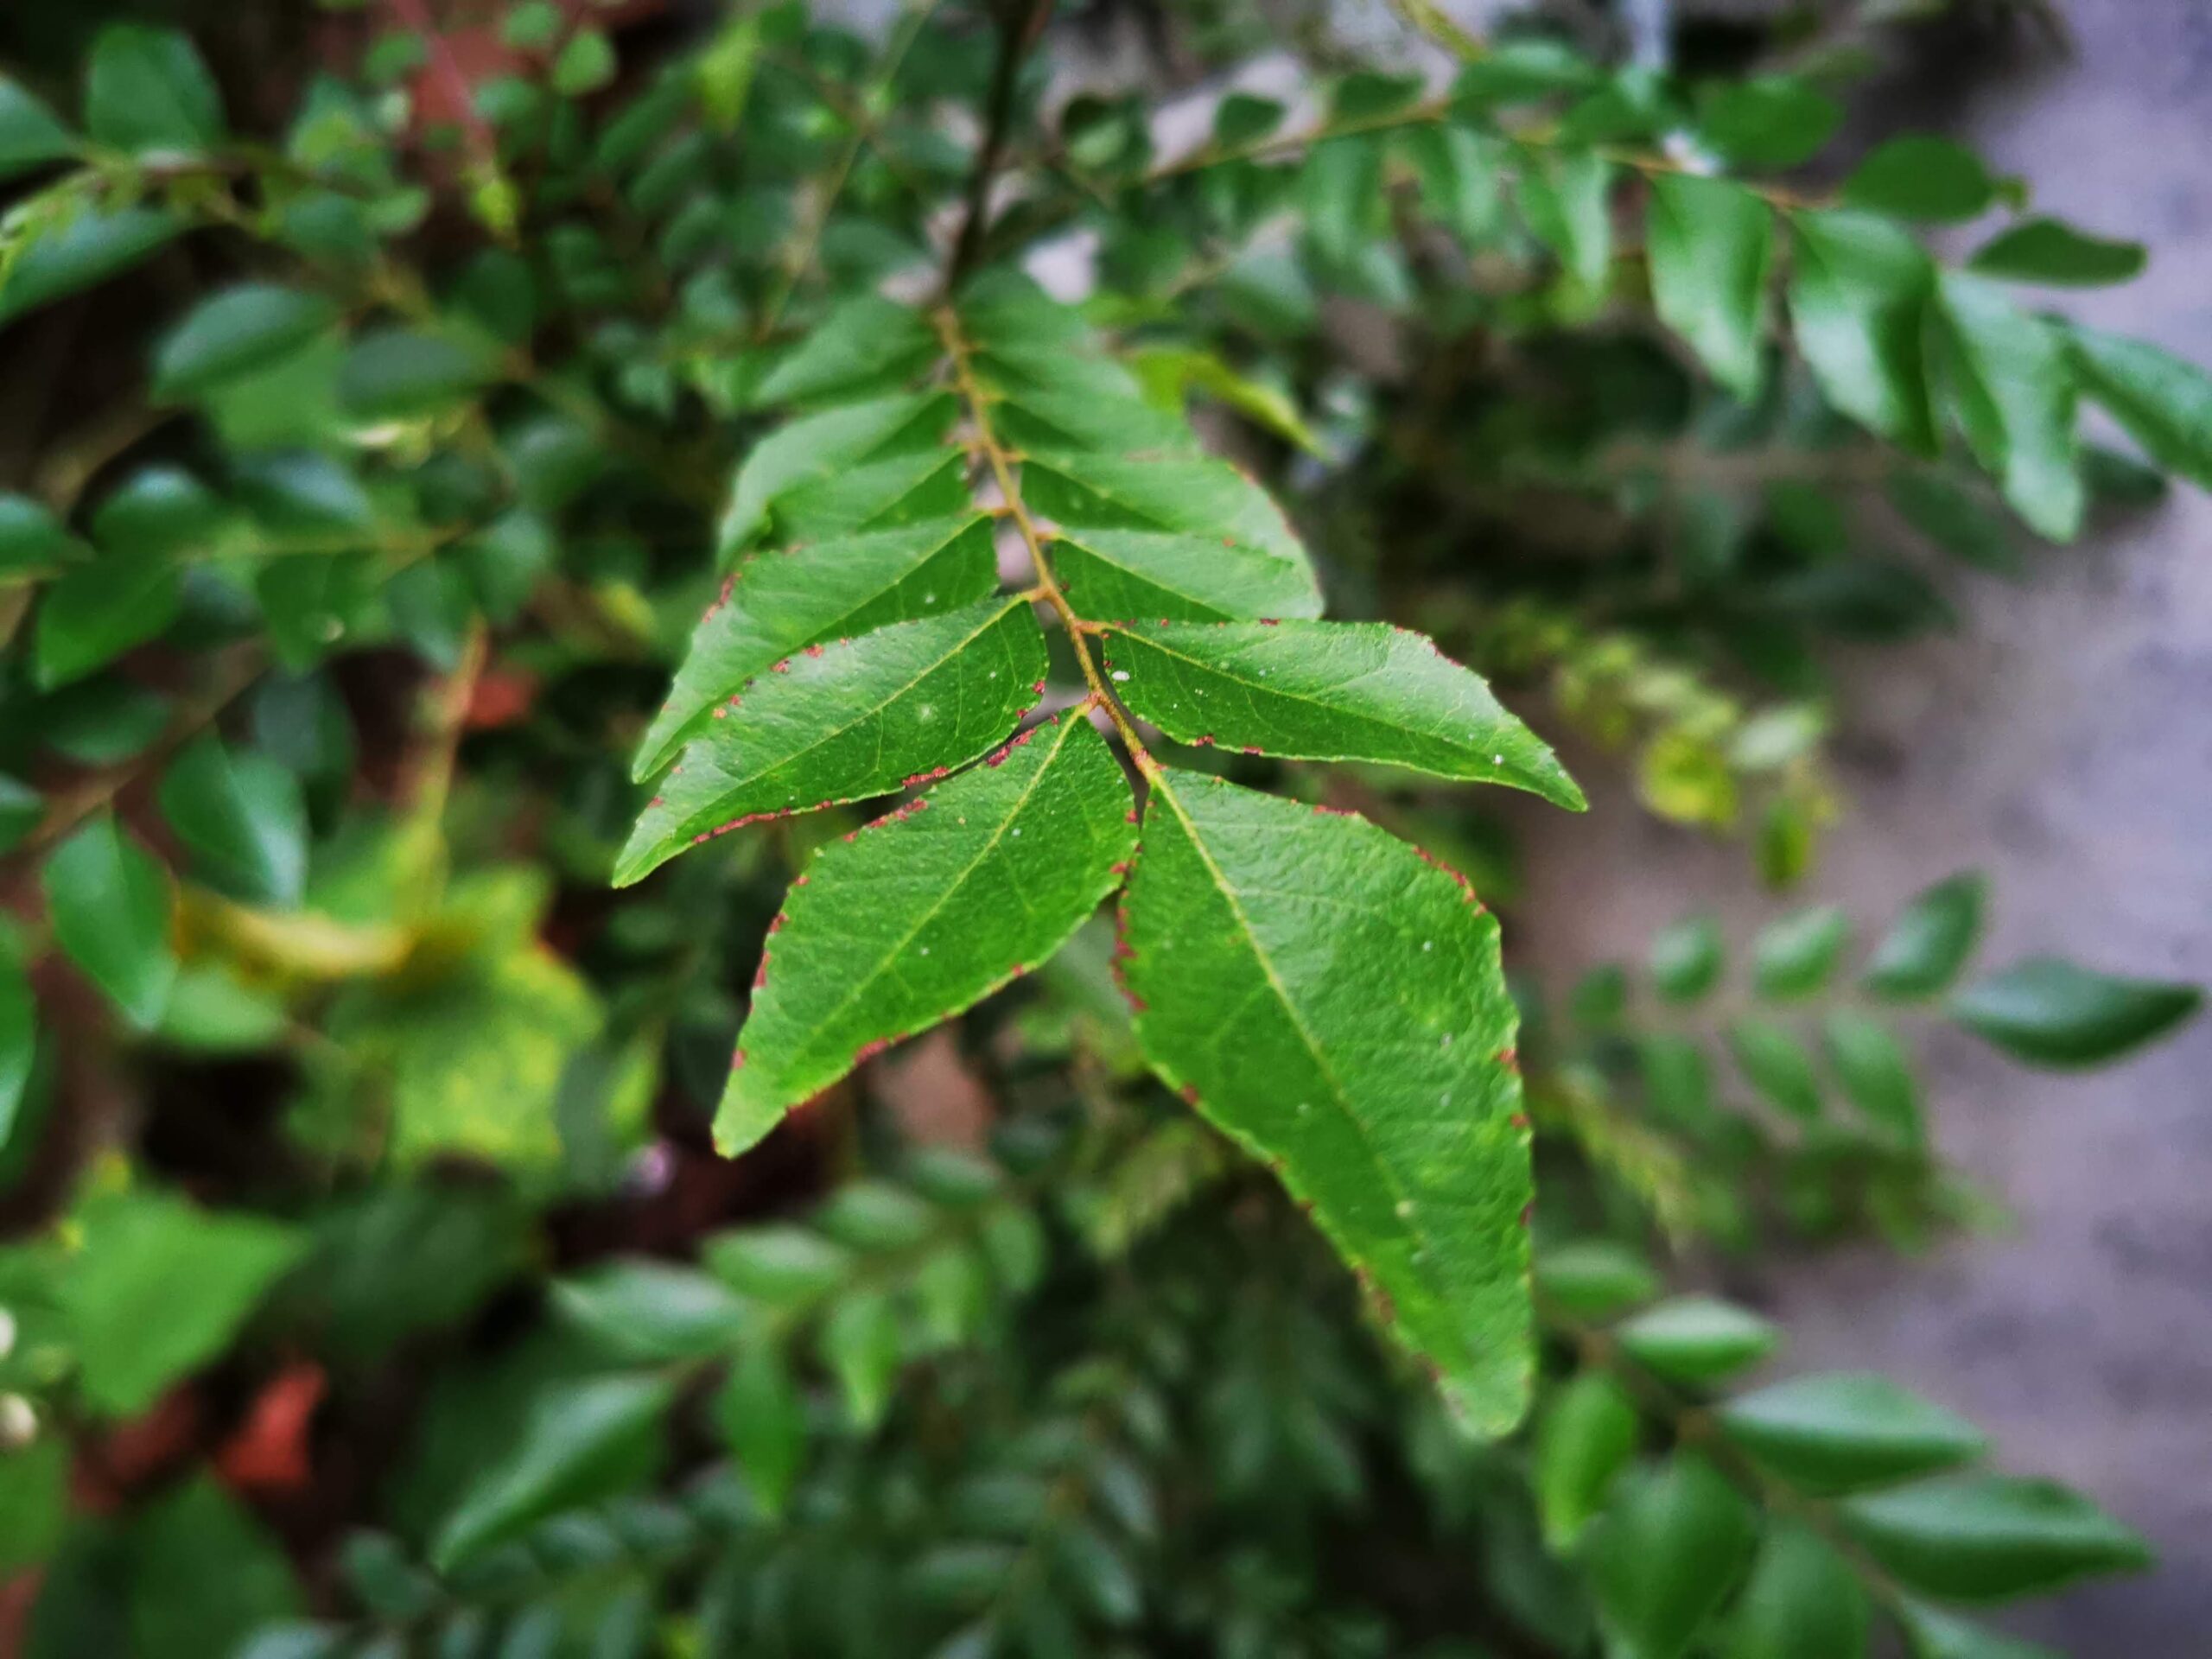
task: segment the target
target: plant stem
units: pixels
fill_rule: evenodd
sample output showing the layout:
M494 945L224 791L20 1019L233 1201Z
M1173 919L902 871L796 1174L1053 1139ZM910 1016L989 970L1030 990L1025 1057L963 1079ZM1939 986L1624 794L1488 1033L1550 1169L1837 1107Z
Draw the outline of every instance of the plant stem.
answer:
M938 308L933 319L946 352L956 387L975 429L976 447L991 472L1009 515L1022 537L1037 580L1033 591L1059 616L1091 692L1091 700L1106 711L1140 769L1149 773L1154 765L1127 710L1120 703L1092 656L1085 626L1056 582L1045 550L1046 538L1026 507L1014 474L1011 454L998 439L989 422L987 396L973 375L970 346L963 334L957 315L947 306Z
M946 272L943 292L949 296L969 270L982 248L988 221L991 187L1003 159L1012 119L1020 65L1028 49L1040 35L1051 11L1052 0L1016 0L1001 17L998 54L988 97L985 135L967 187L964 216Z

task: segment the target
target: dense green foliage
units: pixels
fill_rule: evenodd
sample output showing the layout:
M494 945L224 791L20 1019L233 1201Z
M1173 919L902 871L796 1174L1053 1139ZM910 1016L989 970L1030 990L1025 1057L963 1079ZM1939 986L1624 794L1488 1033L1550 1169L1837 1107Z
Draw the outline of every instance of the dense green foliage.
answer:
M1982 966L1983 882L1942 880L1862 944L1839 908L1786 907L1748 942L1697 916L1566 988L1510 981L1519 826L1585 802L1538 728L1627 758L1646 810L1751 845L1758 880L1796 886L1835 817L1826 648L1942 626L1983 577L2183 476L2212 483L2212 379L2152 348L2026 309L2016 289L2126 280L2143 253L2044 217L1959 146L1905 137L1821 175L1850 61L1726 76L1612 67L1539 30L1478 43L1409 3L1402 74L1311 54L1312 111L1229 91L1195 145L1161 152L1148 98L1066 89L1088 60L1045 5L916 5L868 41L787 1L624 51L588 9L520 0L482 40L362 29L357 74L313 76L283 131L244 131L190 38L130 22L97 34L75 91L0 79L0 339L89 315L131 354L123 390L67 428L0 508L0 842L13 899L0 974L0 1573L25 1574L31 1656L1294 1654L1854 1659L1895 1638L1925 1659L2025 1655L1961 1612L2142 1564L2142 1541L2073 1491L1993 1467L1974 1427L1875 1374L1790 1374L1781 1332L1724 1291L1776 1240L1924 1242L1990 1211L1933 1156L1915 1044L1950 1024L2037 1067L2117 1061L2193 1016L2197 991L2054 959ZM1216 87L1264 41L1212 8L1188 25ZM1919 226L2000 220L1958 270L1930 259ZM2080 441L2081 402L2101 404L2143 459Z

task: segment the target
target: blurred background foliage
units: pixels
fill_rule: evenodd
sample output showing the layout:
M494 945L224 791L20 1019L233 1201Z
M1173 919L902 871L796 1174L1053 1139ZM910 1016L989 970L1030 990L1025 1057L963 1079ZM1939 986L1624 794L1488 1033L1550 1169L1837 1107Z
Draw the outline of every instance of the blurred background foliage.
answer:
M327 10L175 3L16 9L0 25L0 832L9 902L0 982L0 1646L35 1656L1077 1654L1822 1656L2025 1654L1970 1613L2145 1559L2132 1532L2052 1482L1987 1470L1973 1427L1874 1375L1758 1377L1783 1335L1731 1294L1763 1255L1872 1234L1905 1250L1999 1213L1931 1155L1916 1042L1956 1025L2031 1066L2116 1061L2190 1017L2195 991L2057 961L1977 961L1987 893L1968 873L1866 917L1789 899L1849 810L1827 765L1834 654L1948 626L1985 580L2031 580L2050 543L2212 473L2212 381L2143 346L2050 324L1998 289L2125 281L2143 251L2035 213L2030 188L1950 143L1872 130L1860 87L1977 47L2050 50L2050 16L2026 5L1572 6L1514 16L1483 41L1421 0L1392 15L1236 6L858 10L402 0ZM1628 771L1648 811L1740 844L1774 918L1754 938L1694 916L1570 985L1517 984L1542 1199L1535 1217L1545 1367L1529 1427L1494 1446L1458 1433L1291 1205L1145 1073L1113 982L1109 925L944 1031L876 1059L741 1161L715 1158L705 1129L778 894L813 849L868 816L845 808L763 826L616 895L607 873L638 800L627 762L706 601L727 480L766 429L754 388L842 299L929 293L991 149L983 253L1078 298L1152 393L1273 486L1306 533L1337 612L1421 626L1532 720ZM1439 851L1522 932L1512 818L1399 772L1219 758L1221 769L1368 815ZM1791 223L1789 314L1668 285L1669 181L1720 175L1753 202ZM1971 224L1973 275L1936 274L1916 235ZM2082 395L2105 404L2127 448L2075 440Z

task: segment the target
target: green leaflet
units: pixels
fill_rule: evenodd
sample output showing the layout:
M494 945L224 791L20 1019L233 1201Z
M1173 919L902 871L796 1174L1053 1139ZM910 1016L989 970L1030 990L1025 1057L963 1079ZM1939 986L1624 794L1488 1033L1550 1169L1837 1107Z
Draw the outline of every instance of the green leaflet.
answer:
M1976 251L1967 264L1970 270L1986 276L2013 281L2061 286L2096 286L2131 281L2143 270L2147 254L2140 243L2097 238L2054 218L2037 217L2012 225Z
M807 484L846 474L864 464L939 448L954 413L954 401L944 392L925 391L842 405L792 421L761 440L747 453L733 484L731 499L716 532L721 561L727 566L768 523L776 499Z
M924 320L913 309L868 295L836 306L760 385L758 400L763 405L810 402L834 396L851 396L893 386L922 370L938 353L938 340Z
M47 162L68 157L77 147L73 137L45 105L10 78L0 74L0 179L5 179Z
M296 1259L305 1241L289 1228L244 1212L213 1213L164 1192L141 1190L99 1196L79 1211L84 1247L71 1257L57 1287L78 1363L79 1387L95 1410L124 1417L144 1410L170 1382L219 1353L275 1281Z
M1527 1129L1511 1052L1518 1019L1502 978L1497 924L1452 874L1362 819L1329 815L1195 773L1157 771L1124 910L1125 978L1144 1052L1162 1076L1250 1152L1271 1164L1360 1275L1383 1319L1400 1339L1433 1364L1446 1397L1466 1421L1490 1433L1510 1428L1524 1409L1532 1366L1524 1212L1531 1196Z
M1078 615L1098 620L1165 620L1211 621L1243 618L1318 618L1323 605L1307 566L1217 537L1124 529L1088 529L1067 533L1052 545L1049 558L1065 594Z
M1948 1477L1847 1502L1847 1522L1875 1558L1906 1586L1948 1601L1996 1601L2050 1589L2088 1574L2140 1568L2152 1560L2145 1541L2086 1499L2051 1480L1995 1475Z
M649 727L632 767L633 779L643 779L667 764L683 743L709 729L716 707L748 681L805 645L973 604L990 594L996 580L989 519L973 516L848 537L800 548L766 550L748 560L730 578L693 633L665 705Z
M1732 1616L1725 1659L1865 1659L1871 1619L1868 1597L1848 1566L1827 1542L1802 1527L1787 1525L1772 1531L1763 1544L1745 1590Z
M226 131L219 91L188 37L179 30L118 22L100 31L86 69L85 118L91 137L105 146L138 154L165 152L196 153L220 142Z
M297 901L304 885L307 861L308 817L296 776L257 750L233 753L212 734L206 734L178 753L161 782L159 801L165 817L217 887L247 900L286 906Z
M2180 473L2202 486L2212 490L2212 375L2148 343L2075 326L2068 331L2074 360L2084 392L2100 403L2158 465Z
M2196 1016L2203 1004L2203 993L2195 985L2106 975L2058 958L2037 957L1979 981L1954 995L1949 1010L1958 1022L2029 1065L2082 1068L2107 1063L2151 1042Z
M22 251L0 277L0 324L37 307L103 281L135 265L185 231L185 219L162 208L133 206L111 208L87 207L60 228L44 232Z
M1226 462L1204 456L1136 459L1074 451L1027 454L1021 467L1020 490L1030 512L1062 527L1179 531L1249 547L1303 569L1310 568L1306 553L1274 501L1252 480Z
M1129 787L1104 741L1084 717L1064 716L818 855L792 890L767 948L715 1126L718 1146L732 1156L757 1141L793 1106L828 1086L871 1052L960 1011L1054 953L1116 885L1134 843Z
M1716 1409L1726 1433L1759 1461L1804 1491L1831 1493L1882 1485L1976 1459L1987 1444L1975 1427L1907 1391L1888 1378L1876 1374L1833 1373L1793 1378L1726 1402Z
M1524 149L1520 156L1520 205L1530 232L1557 256L1576 286L1592 301L1605 292L1613 250L1609 198L1613 171L1610 163L1591 149L1547 155Z
M1772 251L1772 210L1757 195L1733 182L1663 174L1652 179L1647 237L1654 304L1662 321L1684 339L1718 381L1747 403L1756 397L1763 376L1767 279Z
M1588 1548L1591 1577L1603 1623L1620 1653L1639 1659L1675 1659L1688 1650L1700 1629L1726 1598L1758 1539L1758 1522L1749 1504L1712 1465L1693 1454L1679 1452L1659 1468L1637 1471L1592 1533Z
M51 689L86 677L133 647L157 636L175 620L181 598L182 569L159 555L107 554L94 562L69 569L48 588L40 604L33 659L34 677L41 689Z
M1941 283L1942 334L1952 400L1970 448L1999 480L2005 497L2031 528L2053 540L2069 541L2078 532L2084 508L2084 492L2075 454L2075 381L2056 326L2020 312L1987 280L1948 272Z
M326 297L308 291L271 283L247 283L223 290L196 306L159 345L155 361L154 390L158 397L175 399L196 395L264 367L308 344L337 320L337 307Z
M1841 194L1846 205L1891 217L1946 223L1961 222L1980 215L1996 199L1997 185L1978 155L1948 139L1914 135L1891 139L1877 147L1845 181Z
M124 836L111 817L103 815L79 829L48 855L41 875L55 940L137 1028L151 1029L162 1016L178 965L170 944L171 898L167 874L135 841Z
M804 651L783 660L739 692L729 717L692 742L640 818L616 864L614 883L628 886L690 845L749 821L886 793L973 759L1005 737L1040 693L1047 666L1044 640L1025 601L1007 596Z
M1480 677L1441 655L1425 637L1384 624L1299 621L1159 624L1107 635L1107 663L1129 709L1179 741L1248 748L1294 758L1369 760L1404 766L1452 778L1501 783L1530 791L1573 810L1584 808L1583 797L1546 746L1499 705Z
M1923 891L1900 915L1877 947L1862 976L1860 983L1878 996L1904 1001L1930 997L1949 988L1979 943L1986 898L1986 881L1979 873L1967 872L1944 880Z
M1866 214L1840 211L1793 215L1796 257L1788 297L1797 344L1823 393L1834 406L1876 431L1923 454L1935 451L1936 433L1929 392L1923 324L1933 289L1932 268L1924 251L1906 231Z

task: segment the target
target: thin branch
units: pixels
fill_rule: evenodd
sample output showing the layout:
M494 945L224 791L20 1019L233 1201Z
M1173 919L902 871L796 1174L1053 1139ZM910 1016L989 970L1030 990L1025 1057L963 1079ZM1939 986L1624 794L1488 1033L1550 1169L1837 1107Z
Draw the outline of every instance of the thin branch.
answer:
M982 247L988 216L991 188L1004 156L1012 121L1020 66L1027 52L1039 36L1051 13L1052 0L1027 0L1024 11L1008 10L1001 21L997 58L987 103L986 130L967 188L964 217L946 273L944 292L949 296L969 270Z
M1025 543L1037 579L1033 590L1059 617L1090 690L1090 700L1107 712L1140 769L1148 772L1154 764L1130 716L1116 696L1093 657L1087 628L1056 582L1045 550L1046 537L1027 511L1014 475L1013 454L996 437L989 420L987 396L973 375L970 347L950 307L940 307L934 319L951 368L957 391L975 429L976 447L989 468L1007 508Z

